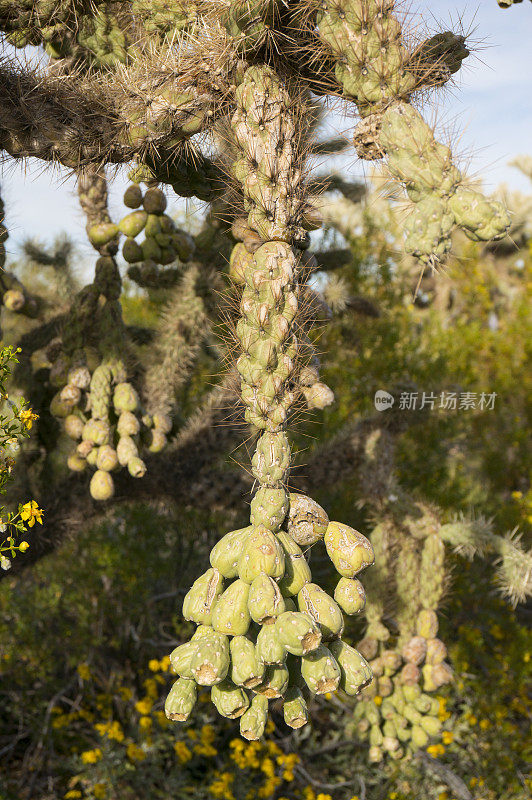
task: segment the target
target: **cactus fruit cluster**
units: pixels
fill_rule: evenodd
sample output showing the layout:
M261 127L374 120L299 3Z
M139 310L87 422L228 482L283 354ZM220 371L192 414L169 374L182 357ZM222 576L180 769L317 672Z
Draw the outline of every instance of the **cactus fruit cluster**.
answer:
M364 656L341 640L344 623L343 613L356 615L364 608L365 590L356 576L373 561L373 551L368 540L349 526L329 521L325 511L309 497L263 486L251 502L251 526L226 534L213 548L210 555L210 567L194 584L184 599L183 616L198 625L190 641L178 646L170 656L172 668L179 676L167 697L165 709L169 719L185 721L195 706L198 685L210 687L212 701L220 714L231 719L240 717L240 731L245 738L256 739L262 735L268 716L268 700L281 701L286 725L297 729L308 722L307 698L312 695L322 695L340 688L353 697L371 680L371 672ZM304 551L320 540L324 541L328 553L340 575L333 600L313 579ZM269 434L262 434L268 441L258 445L255 463L269 468L270 480L282 474L288 463L288 448Z
M176 227L172 218L165 213L167 202L165 194L157 187L148 188L144 194L139 183L131 183L125 191L123 199L125 206L132 210L124 216L117 227L117 231L126 236L122 246L122 256L127 263L141 266L130 267L128 275L144 285L156 283L158 276L158 267L171 264L178 258L183 263L188 262L194 254L195 246L194 240L190 235ZM140 242L136 239L143 231L144 239Z
M357 648L369 662L374 678L370 685L364 688L359 696L354 715L358 735L369 743L369 761L378 762L387 756L395 760L426 746L442 731L442 723L438 716L439 702L433 693L452 680L452 672L445 660L447 647L437 637L438 623L435 611L422 609L419 613L416 622L416 635L406 641L402 648L392 648L386 643L367 636L357 644Z
M166 436L171 428L171 420L165 415L147 415L142 409L137 392L127 378L127 374L123 362L118 359L108 359L100 362L98 352L90 348L85 348L70 359L61 354L52 368L50 380L62 385L51 401L50 412L63 422L64 433L77 444L68 458L68 468L79 473L89 467L95 470L90 482L90 494L96 500L108 500L115 494L112 473L121 468L127 469L131 477L142 478L146 471L146 466L140 455L142 447L151 452L159 452L166 445ZM66 370L66 383L62 384Z

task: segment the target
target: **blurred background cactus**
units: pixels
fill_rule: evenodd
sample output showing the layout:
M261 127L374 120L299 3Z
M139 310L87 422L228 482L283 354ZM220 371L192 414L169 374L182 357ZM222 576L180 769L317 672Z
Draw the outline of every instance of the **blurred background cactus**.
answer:
M73 245L62 237L47 247L29 237L2 270L2 342L21 349L9 380L9 395L28 397L26 440L9 459L14 469L7 499L27 524L46 522L0 586L1 655L7 690L0 740L5 798L206 797L322 800L356 798L524 798L530 793L521 741L531 712L524 695L531 646L523 627L532 586L532 498L529 480L531 199L504 189L488 197L457 162L452 141L426 120L425 105L457 76L472 47L462 29L431 32L392 0L244 0L236 2L0 2L0 29L13 48L41 47L39 66L12 54L0 62L0 143L7 163L33 158L71 170L92 256L88 283ZM356 156L368 165L365 185L331 170L332 158ZM120 212L110 208L107 191L117 168L129 176ZM331 100L344 111L347 136L327 136ZM5 262L8 228L1 208L0 257ZM176 213L176 198L197 198L188 213ZM487 756L496 736L500 764ZM530 176L529 158L515 164Z

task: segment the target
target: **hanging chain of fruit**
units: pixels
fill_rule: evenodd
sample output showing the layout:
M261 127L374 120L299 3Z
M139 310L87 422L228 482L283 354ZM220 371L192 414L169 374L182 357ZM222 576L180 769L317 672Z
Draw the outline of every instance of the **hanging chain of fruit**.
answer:
M301 174L304 131L302 121L306 98L291 94L287 84L268 66L248 67L236 92L236 108L232 120L236 158L232 169L241 186L249 224L261 238L261 245L247 255L241 273L243 288L236 334L242 351L237 361L246 418L260 433L251 467L259 485L251 502L250 527L227 534L211 551L211 568L196 581L183 602L183 616L199 625L191 640L171 653L172 668L180 675L166 699L166 714L173 720L186 720L195 705L197 685L210 686L212 702L223 716L240 719L241 734L250 740L262 736L268 716L268 700L282 698L285 723L296 729L308 721L305 694L325 694L339 687L355 695L372 677L364 657L341 640L344 623L341 605L347 613L357 613L364 605L364 590L355 575L374 561L372 549L366 538L344 524L330 522L324 510L310 498L287 492L291 454L285 427L298 394L291 387L299 352L298 333L300 248L307 238L302 223L307 210ZM324 538L327 550L341 577L334 599L314 582L303 549Z
M128 353L119 299L122 285L115 257L118 247L118 226L110 221L107 209L107 190L105 178L97 172L89 171L79 175L78 191L81 205L86 214L88 236L93 246L101 254L96 262L94 282L78 294L63 328L62 338L63 348L52 367L50 381L60 388L52 400L50 410L52 414L63 421L65 434L78 443L67 459L70 470L82 472L89 466L95 470L90 482L90 493L95 500L108 500L114 493L113 471L126 467L131 477L142 478L147 468L139 453L142 447L158 452L166 442L166 434L171 430L171 419L165 414L147 415L142 407L137 391L128 379L127 367ZM159 207L165 198L160 190L153 188L147 202L157 200Z

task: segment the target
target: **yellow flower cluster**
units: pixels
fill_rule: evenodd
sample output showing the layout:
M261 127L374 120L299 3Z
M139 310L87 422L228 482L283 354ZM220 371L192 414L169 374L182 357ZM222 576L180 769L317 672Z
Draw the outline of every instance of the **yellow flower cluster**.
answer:
M203 725L201 730L199 743L194 746L193 750L195 754L207 757L212 757L217 755L217 750L212 744L216 737L216 731L212 725Z
M217 770L215 780L209 785L209 791L212 797L217 798L217 800L235 800L231 787L234 781L234 775L228 772L218 772Z
M94 749L85 751L81 753L81 759L84 764L94 764L101 760L103 756L102 750L99 747Z
M122 742L124 739L124 733L120 724L118 721L110 721L103 723L98 723L93 726L101 737L107 736L111 740Z
M184 741L178 741L174 743L174 750L178 759L181 764L185 764L192 759L192 753Z

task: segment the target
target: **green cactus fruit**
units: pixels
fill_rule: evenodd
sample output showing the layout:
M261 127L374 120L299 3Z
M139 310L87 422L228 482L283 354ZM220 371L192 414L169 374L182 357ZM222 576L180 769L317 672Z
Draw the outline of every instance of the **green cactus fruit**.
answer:
M413 636L403 647L401 653L405 661L410 662L416 665L423 663L427 652L427 640L422 636Z
M270 699L278 698L283 696L288 686L289 680L289 673L285 664L279 665L269 665L266 669L262 680L260 684L254 687L253 691Z
M422 714L428 714L430 710L432 703L430 696L426 694L422 693L414 702L414 707Z
M186 721L190 715L196 702L197 694L196 683L192 680L184 678L179 678L173 685L165 701L165 713L167 718L173 721Z
M61 394L59 391L52 399L50 406L50 413L57 418L64 419L70 415L74 407L74 404L61 398Z
M297 729L304 726L308 721L308 711L307 706L300 688L293 686L288 688L284 696L283 709L284 720L287 725L293 729Z
M138 449L133 439L129 436L122 435L120 438L116 448L118 460L121 466L127 466L132 459L138 457Z
M192 657L196 649L196 645L194 641L190 641L182 644L175 648L171 653L169 657L170 659L172 670L180 676L188 679L192 679L192 673L190 667Z
M358 651L341 640L334 640L329 646L331 652L336 660L341 672L340 686L345 693L351 696L356 695L364 687L369 684L372 678L372 672L368 663L365 659Z
M277 536L283 548L285 555L285 571L283 576L279 582L279 587L283 595L288 596L298 594L304 586L312 580L312 575L309 565L302 551L289 534L284 531L278 531Z
M131 437L139 433L140 429L140 423L137 417L132 412L126 411L119 414L117 425L117 431L120 437L126 436Z
M167 414L159 413L153 414L153 426L160 431L166 435L170 433L172 429L172 421L171 417Z
M257 635L256 644L256 655L261 662L268 665L283 664L286 658L286 651L279 639L275 625L263 625Z
M430 736L435 736L439 734L441 730L442 724L440 720L436 717L425 715L421 720L420 724L424 731Z
M90 482L89 489L90 493L94 500L101 501L109 500L114 494L114 483L110 473L102 470L97 470L93 475Z
M364 609L366 601L366 597L364 588L360 580L341 577L336 587L334 594L334 598L340 607L346 614L351 615L358 614Z
M144 261L152 261L159 264L162 254L162 250L154 238L147 236L141 245L142 257Z
M72 471L77 472L81 472L85 470L87 466L87 461L76 453L70 453L67 459L67 467Z
M249 700L246 694L240 687L236 686L230 679L227 678L219 684L212 686L211 691L211 699L219 714L225 718L234 719L242 716L249 706Z
M370 727L369 737L368 737L370 745L375 746L381 746L384 738L379 725L374 724Z
M142 203L142 199L143 197L141 188L136 184L130 184L125 191L123 197L123 202L128 208L135 209L139 208Z
M162 451L165 447L167 443L167 438L163 432L157 429L153 429L148 432L147 437L147 445L149 452L154 453L158 453Z
M232 579L238 576L238 565L247 536L253 530L252 525L248 527L230 532L220 539L212 549L210 555L210 560L211 566L217 569L225 578Z
M416 749L424 748L428 745L429 741L429 737L420 725L414 724L411 730L411 741Z
M139 407L139 400L137 392L129 382L121 382L116 385L113 396L113 401L114 407L117 413L121 413L125 411L134 412Z
M288 597L286 596L284 597L285 607L285 611L297 611L297 606L292 597Z
M146 191L143 200L143 207L148 214L160 214L164 213L167 203L165 194L159 188L151 188Z
M274 532L280 528L286 516L288 509L288 494L284 488L275 488L264 486L258 489L251 502L250 520L253 526L258 526L262 525Z
M392 694L393 690L393 684L391 679L387 676L384 676L377 679L377 694L383 698L387 698Z
M271 433L266 430L259 439L252 460L252 473L262 485L275 486L287 480L291 453L287 436L282 432Z
M275 622L276 618L285 611L285 603L277 582L262 572L261 574L254 579L249 589L248 606L251 617L256 623L263 624L269 624Z
M196 245L194 240L186 231L177 230L173 233L172 240L172 246L181 262L186 263L192 258L196 249Z
M358 642L357 647L358 651L368 660L372 660L377 656L379 644L376 638L370 637L366 637Z
M415 663L409 662L403 666L399 674L398 679L401 684L405 686L415 685L419 682L421 673L418 666Z
M299 610L304 613L309 614L319 626L324 640L336 638L341 635L344 625L343 616L341 610L334 600L320 587L314 583L307 583L297 595Z
M116 450L108 445L104 445L98 448L98 452L96 460L96 465L99 470L103 470L107 472L110 472L116 469L118 465L118 460Z
M415 684L408 685L402 686L402 692L407 703L411 704L415 703L416 699L422 694L421 689L419 685Z
M247 250L243 243L238 242L233 248L231 254L229 264L229 275L235 285L244 285L248 275L253 267L254 263L253 256Z
M190 669L195 680L199 685L212 686L219 683L225 679L229 671L230 663L229 641L227 636L214 632L207 632L197 640L197 646L191 658Z
M251 621L248 605L248 599L250 591L250 585L241 580L237 579L227 587L223 593L218 598L214 606L212 613L211 623L214 630L227 635L244 635L248 631Z
M73 414L69 414L65 419L64 425L66 434L73 440L77 440L81 439L84 426L84 424L81 418Z
M148 216L145 210L137 210L125 216L120 222L118 227L119 227L120 232L130 238L134 238L144 229Z
M143 260L143 251L141 247L134 238L127 237L122 247L122 254L125 261L132 264L138 263Z
M416 631L418 635L423 637L426 639L431 639L436 637L438 630L438 619L435 611L428 609L422 609L419 613L416 622Z
M391 676L398 670L402 663L402 659L400 653L395 650L390 649L382 651L381 657L384 667L384 674L387 676Z
M496 240L502 238L510 228L510 217L501 202L487 199L479 192L460 186L449 200L449 207L454 215L456 223L462 227L469 238L478 241Z
M161 228L160 217L155 214L149 213L144 230L145 236L154 238L161 233ZM169 239L167 243L169 243Z
M259 575L263 572L273 578L280 578L284 573L285 563L284 552L280 543L273 533L261 524L252 530L245 540L238 566L238 573L240 578L247 583L251 583Z
M127 467L128 471L132 477L137 478L142 478L146 473L147 469L146 465L144 461L138 457L134 456L127 461Z
M187 593L183 602L183 615L185 619L195 622L199 624L210 625L211 623L213 609L218 599L223 591L223 577L219 571L211 568L198 578Z
M81 392L78 387L68 384L62 388L59 394L60 399L64 402L70 404L72 407L77 406L81 399Z
M304 546L310 546L324 537L329 521L327 514L321 506L309 497L299 494L291 493L289 497L290 505L288 517L288 531L297 544Z
M119 233L119 228L116 224L108 222L103 223L98 223L90 227L88 231L88 236L91 243L96 248L104 246L113 240Z
M24 306L26 302L26 299L23 291L18 289L10 289L3 293L2 300L5 308L13 312L19 312Z
M327 552L336 569L343 577L352 578L364 568L374 563L374 556L373 549L368 539L350 526L336 522L330 522L327 528L324 539Z
M304 613L287 611L279 616L275 623L276 632L279 641L287 652L296 656L302 656L316 649L321 643L321 634L320 630L312 618Z
M94 447L89 451L86 457L87 464L93 467L96 467L96 465L99 447Z
M301 662L301 674L310 691L315 694L324 694L330 692L334 692L338 687L341 677L340 667L329 649L321 644L317 649L302 657Z
M240 732L243 737L248 740L256 740L260 739L264 732L268 716L268 700L266 696L258 694L252 698L250 706L243 715L240 720Z
M447 649L444 643L438 638L427 639L426 662L433 665L440 664L444 661L447 656Z
M245 636L236 636L230 640L231 668L231 672L230 677L234 684L248 688L253 688L261 683L266 668L264 662L260 661L254 643Z
M374 745L369 748L368 755L368 759L369 763L379 763L383 760L384 756L382 751L379 746Z
M91 375L89 369L84 366L80 367L75 367L69 370L67 383L81 390L86 390L90 387Z

